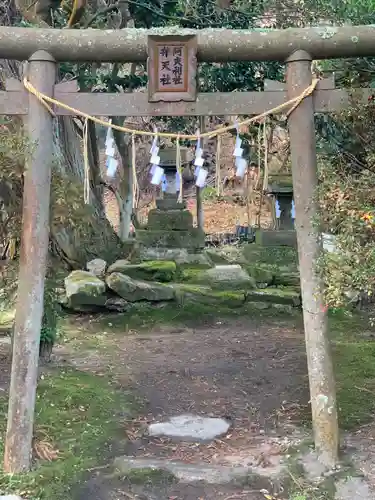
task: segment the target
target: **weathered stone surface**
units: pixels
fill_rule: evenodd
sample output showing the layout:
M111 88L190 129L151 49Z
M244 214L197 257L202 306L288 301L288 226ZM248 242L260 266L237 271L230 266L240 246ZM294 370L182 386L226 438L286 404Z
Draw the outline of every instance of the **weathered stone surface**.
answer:
M186 253L186 255L175 259L175 261L179 266L184 267L191 267L203 269L209 269L215 266L210 259L209 256L204 253Z
M170 210L166 211L157 209L151 209L148 215L147 229L164 230L190 230L193 226L193 217L190 211L186 210Z
M268 289L256 290L251 290L246 293L246 301L251 302L270 302L274 304L288 304L294 306L299 306L301 302L300 294L294 290L287 289L267 288Z
M296 230L256 230L256 244L264 246L286 246L297 247Z
M172 261L150 261L137 264L131 264L127 261L123 260L119 260L110 266L108 270L109 273L116 272L120 272L136 279L164 282L169 282L173 280L177 271L176 263Z
M209 441L226 434L230 427L230 423L226 420L221 418L214 418L204 417L197 415L187 414L171 417L168 421L150 424L148 428L149 434L152 436L167 436L173 438L187 439L195 441Z
M129 260L125 259L120 259L118 260L117 260L112 264L108 267L108 274L110 274L113 272L122 272L127 266L131 265L131 262Z
M162 210L182 210L186 209L186 202L178 203L176 199L166 198L163 199L156 199L156 205L157 209Z
M247 467L219 466L211 466L204 463L188 464L181 461L172 461L164 459L158 459L146 458L146 459L125 456L114 459L114 468L124 475L128 474L130 471L140 469L162 470L167 471L172 474L182 483L193 483L198 481L202 481L209 484L225 484L246 477L253 472L251 468Z
M251 289L256 287L255 280L249 276L245 270L239 265L235 264L236 265L218 265L211 269L202 271L196 275L196 281L202 283L206 284L214 288L238 290L244 289L245 290Z
M184 283L172 284L176 294L176 297L182 307L188 304L204 304L222 306L230 308L238 308L244 305L245 301L245 294L243 291L213 290L210 287Z
M173 300L175 297L173 287L161 283L147 282L139 280L134 280L128 276L117 272L108 275L106 279L107 286L121 297L130 302L135 302L144 300L149 301L162 301Z
M89 297L99 297L105 292L106 288L105 283L100 279L92 273L85 271L77 270L72 272L64 279L66 295L69 300L72 296L79 294Z
M268 285L272 284L274 277L274 273L275 271L273 265L263 264L254 264L248 265L247 264L246 269L249 275L255 279L256 283L260 283Z
M102 259L98 258L90 261L86 264L86 268L88 272L90 272L99 278L104 277L107 266L107 262Z
M213 267L213 264L209 257L206 253L190 253L184 248L172 248L150 247L143 247L140 251L140 259L143 261L173 261L180 266L193 266L203 268L209 268Z
M99 312L104 309L106 304L107 298L105 294L97 296L91 296L84 293L77 293L66 299L66 301L61 304L68 308L77 312L88 313L92 313Z
M285 268L278 268L275 272L273 282L274 285L279 286L277 285L300 287L300 276L298 271L293 270Z
M266 249L263 245L255 244L242 245L242 252L248 265L269 264L281 266L298 265L298 257L296 248L287 246L278 245L268 246Z
M129 310L131 308L131 304L124 299L120 297L111 297L106 300L105 305L106 309L110 310L111 311L121 312L125 312Z
M224 245L214 249L206 249L204 253L207 253L211 259L215 264L247 264L247 260L243 253L243 247L241 247L230 245Z
M140 244L149 247L180 248L184 248L190 250L194 250L203 249L205 245L205 235L203 231L198 228L193 228L188 231L172 231L150 230L136 230L136 237Z

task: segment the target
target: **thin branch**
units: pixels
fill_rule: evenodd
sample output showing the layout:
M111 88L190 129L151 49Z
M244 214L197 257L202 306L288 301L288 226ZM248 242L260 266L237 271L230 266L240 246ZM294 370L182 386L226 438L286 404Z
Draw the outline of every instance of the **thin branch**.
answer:
M107 6L106 8L105 8L96 12L83 26L84 30L85 29L89 28L96 19L101 16L105 16L106 15L114 10L118 10L119 9L119 5L118 3Z

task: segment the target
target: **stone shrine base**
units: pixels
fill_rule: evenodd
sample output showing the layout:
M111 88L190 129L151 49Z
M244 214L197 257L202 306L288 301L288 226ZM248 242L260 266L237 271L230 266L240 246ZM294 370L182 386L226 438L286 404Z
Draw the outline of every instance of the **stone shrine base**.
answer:
M264 246L288 246L292 247L297 248L297 239L295 230L265 230L261 229L256 231L256 235L255 238L256 244Z

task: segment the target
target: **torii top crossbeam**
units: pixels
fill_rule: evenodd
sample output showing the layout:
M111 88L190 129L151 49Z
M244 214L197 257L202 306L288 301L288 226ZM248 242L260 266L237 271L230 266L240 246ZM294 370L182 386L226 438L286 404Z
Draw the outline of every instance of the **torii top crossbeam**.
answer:
M46 50L58 61L143 62L147 57L147 35L183 35L196 34L198 38L198 60L208 62L248 61L261 60L276 60L283 61L296 50L305 50L315 59L362 57L375 55L375 26L367 26L319 27L278 30L236 30L220 29L188 30L175 27L148 30L142 29L104 30L89 29L85 30L73 30L0 27L0 58L25 60L38 50Z

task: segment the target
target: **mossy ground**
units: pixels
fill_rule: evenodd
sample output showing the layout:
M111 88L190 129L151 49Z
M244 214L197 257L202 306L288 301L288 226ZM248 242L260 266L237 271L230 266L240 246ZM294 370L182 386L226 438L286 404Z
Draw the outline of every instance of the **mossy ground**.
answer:
M135 407L133 397L114 388L107 377L101 377L71 369L55 369L46 372L39 383L36 407L35 436L50 443L54 449L59 450L59 458L51 462L35 462L32 472L22 476L0 474L0 494L19 494L30 500L65 500L72 498L69 492L71 486L82 479L88 469L97 466L110 454L110 443L117 439L122 438L118 415L128 419ZM6 416L7 397L0 397L0 411ZM3 418L0 424L0 431L3 436L7 419ZM3 452L3 439L0 443L0 456Z

